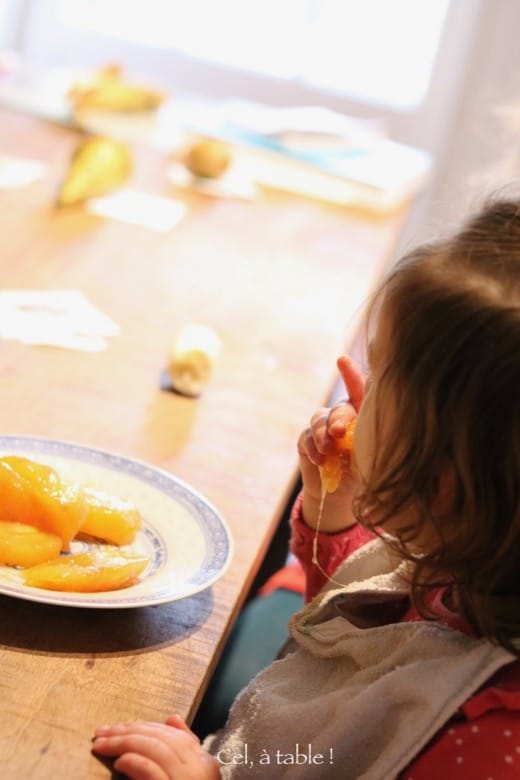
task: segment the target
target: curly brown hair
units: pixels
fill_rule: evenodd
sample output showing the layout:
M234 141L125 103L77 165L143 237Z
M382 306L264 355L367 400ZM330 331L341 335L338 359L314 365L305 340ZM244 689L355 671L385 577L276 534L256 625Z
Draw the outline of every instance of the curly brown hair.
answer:
M431 588L449 584L458 607L478 632L520 656L520 646L512 643L520 634L520 202L493 200L454 237L413 250L393 267L368 308L368 329L379 315L390 325L388 351L375 388L379 422L386 414L381 402L390 393L393 400L391 435L380 438L376 421L376 456L355 506L356 514L366 526L372 509L381 526L396 514L413 506L415 521L397 532L395 543L403 556L414 562L411 586L412 599L424 618L435 618L426 606L426 594ZM440 474L450 472L450 506L435 510ZM427 525L434 531L429 549L419 555L411 543Z

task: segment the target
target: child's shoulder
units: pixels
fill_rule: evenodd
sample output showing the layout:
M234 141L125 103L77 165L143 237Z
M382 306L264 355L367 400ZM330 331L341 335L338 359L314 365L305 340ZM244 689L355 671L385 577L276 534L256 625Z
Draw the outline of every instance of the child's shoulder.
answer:
M509 780L517 776L520 763L520 660L515 660L500 669L472 696L460 708L429 745L400 776L398 780L429 780L433 777L442 777L446 780L460 780L464 778L493 778L497 780Z
M471 720L491 711L496 710L520 711L520 658L501 668L460 708L467 719Z

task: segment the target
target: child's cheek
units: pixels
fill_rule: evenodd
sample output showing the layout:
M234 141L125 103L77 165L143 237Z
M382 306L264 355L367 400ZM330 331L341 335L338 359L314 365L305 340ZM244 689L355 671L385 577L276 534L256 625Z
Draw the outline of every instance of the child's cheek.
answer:
M354 433L354 453L355 469L359 477L363 480L368 475L373 458L374 432L373 395L370 389L365 397L359 412Z

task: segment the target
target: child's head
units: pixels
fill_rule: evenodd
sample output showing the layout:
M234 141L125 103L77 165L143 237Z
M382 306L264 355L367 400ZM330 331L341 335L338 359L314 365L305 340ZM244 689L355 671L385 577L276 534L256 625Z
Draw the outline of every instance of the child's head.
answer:
M371 347L373 382L357 425L373 431L370 465L360 469L363 485L356 509L361 517L385 525L400 538L404 554L413 556L420 549L413 590L419 607L424 585L453 581L466 613L481 632L505 643L520 632L520 202L492 202L452 239L415 249L393 268L371 305L369 323L378 320ZM370 424L362 420L364 412Z

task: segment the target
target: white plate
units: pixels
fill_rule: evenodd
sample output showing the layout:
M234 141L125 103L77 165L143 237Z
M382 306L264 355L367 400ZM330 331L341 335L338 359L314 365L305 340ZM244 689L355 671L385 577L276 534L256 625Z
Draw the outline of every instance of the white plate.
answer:
M96 593L68 593L29 587L24 584L18 570L0 565L0 593L28 600L64 606L96 608L125 608L154 605L188 597L210 586L223 574L230 561L232 553L232 540L226 525L213 506L189 486L166 472L141 462L114 454L70 443L32 437L0 435L0 455L14 454L24 456L56 468L60 475L79 484L94 487L133 502L142 515L143 526L135 541L123 549L147 554L150 564L133 586L115 591ZM71 552L78 552L91 546L88 542L72 541Z

